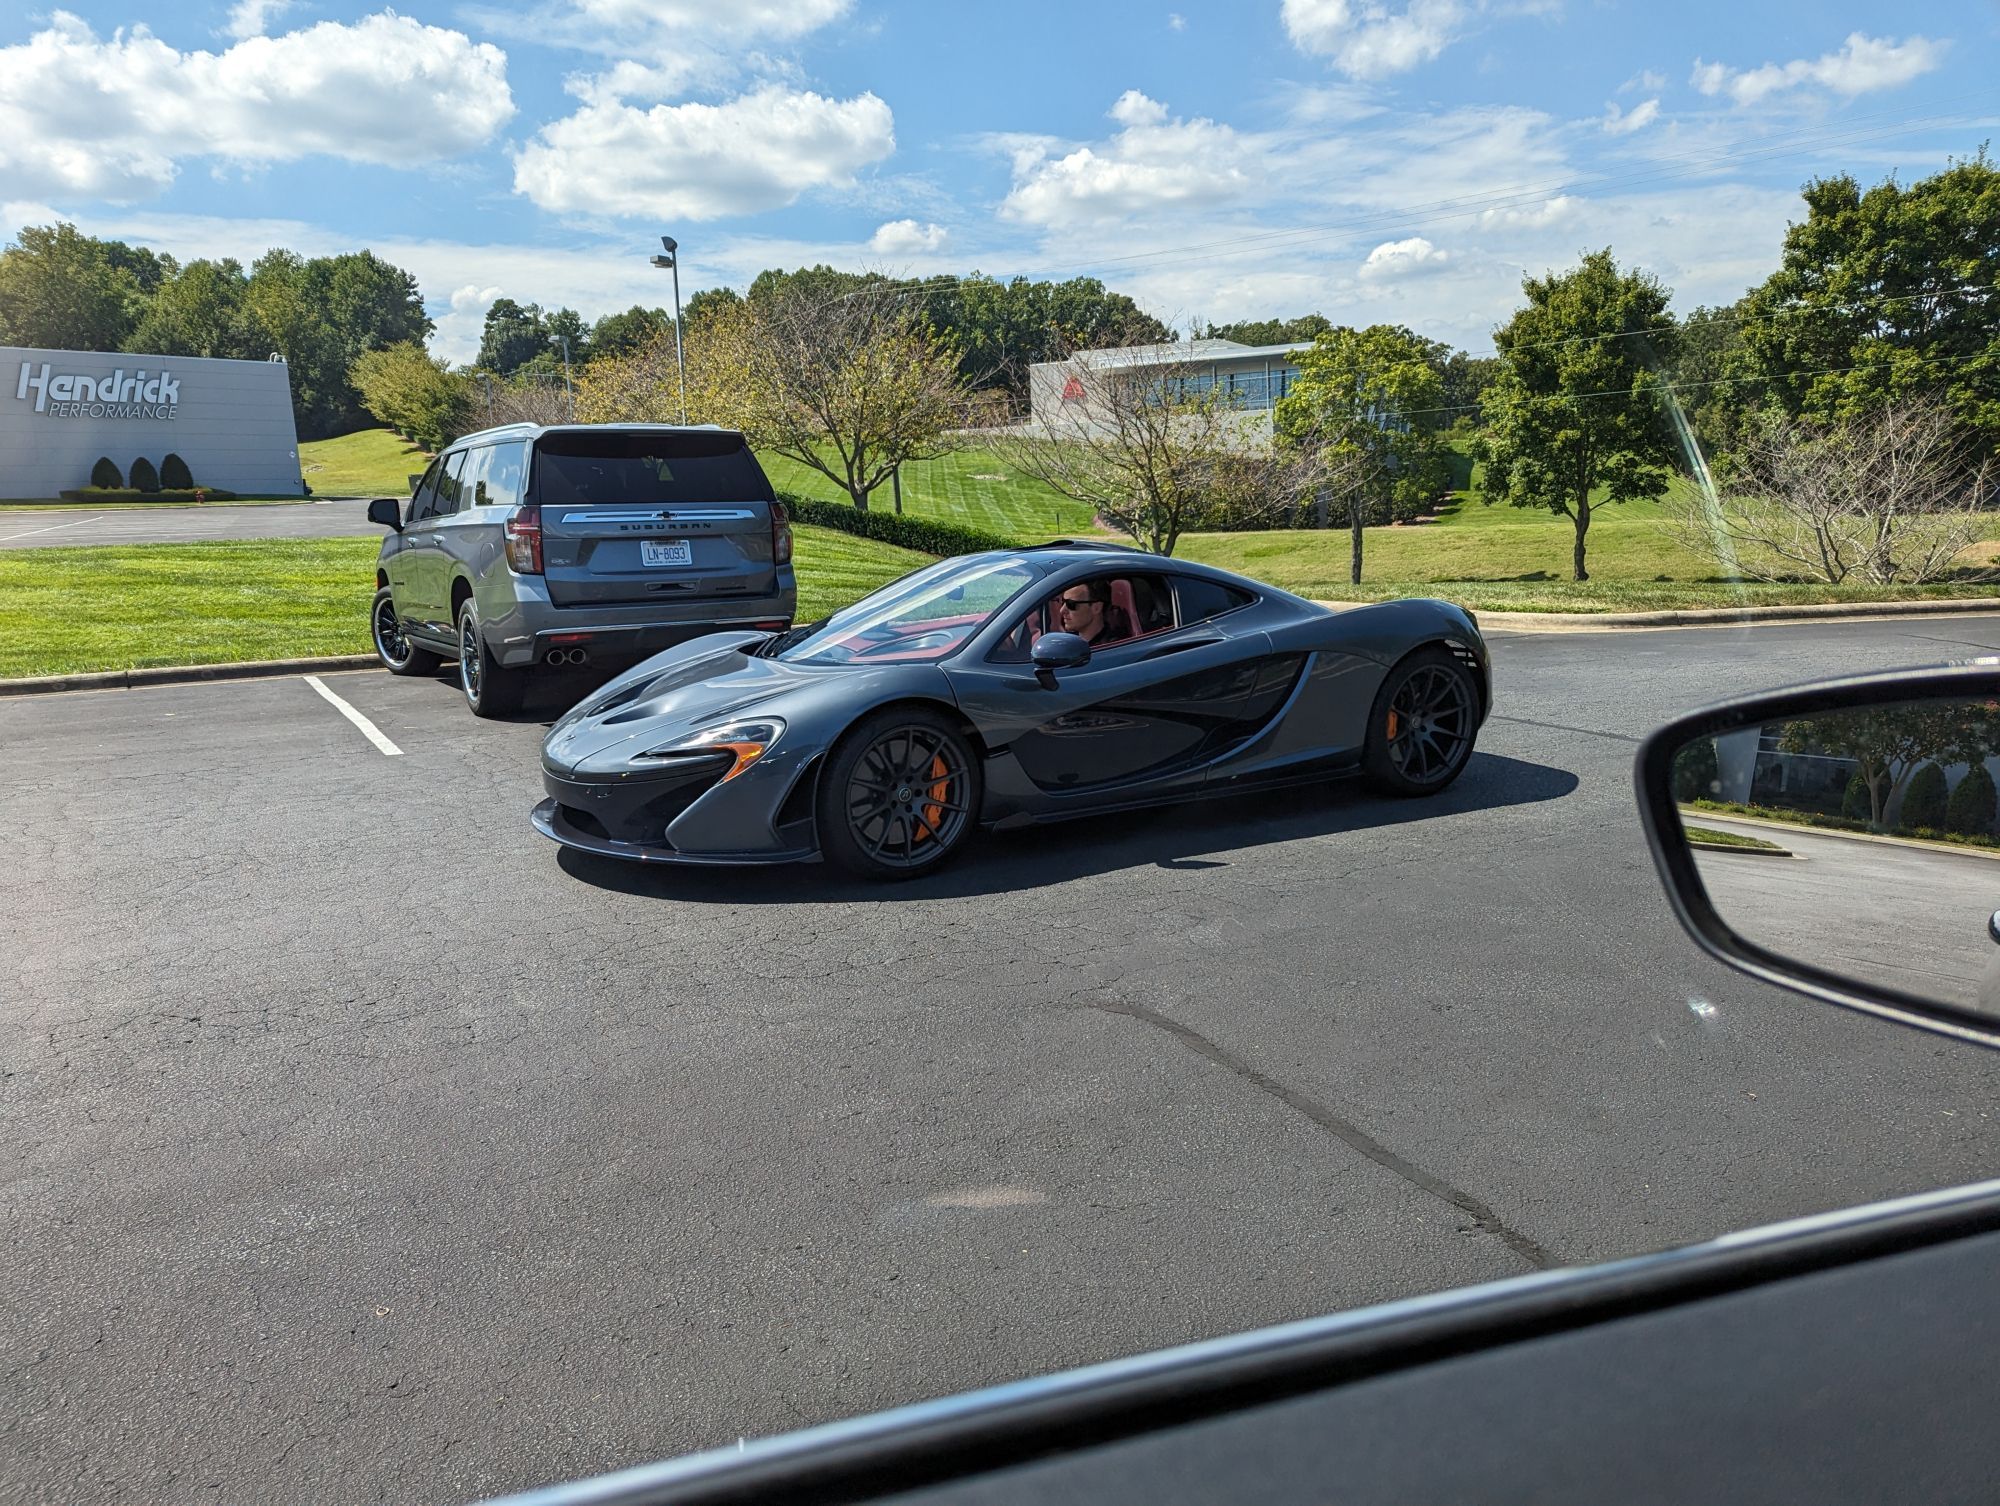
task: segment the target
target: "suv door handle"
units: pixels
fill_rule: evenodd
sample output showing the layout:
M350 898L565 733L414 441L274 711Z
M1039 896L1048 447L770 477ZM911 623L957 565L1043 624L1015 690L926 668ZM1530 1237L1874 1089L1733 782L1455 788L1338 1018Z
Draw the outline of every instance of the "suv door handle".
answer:
M1226 641L1221 635L1210 634L1195 638L1185 639L1173 643L1160 645L1144 656L1144 660L1153 660L1189 650L1213 646Z

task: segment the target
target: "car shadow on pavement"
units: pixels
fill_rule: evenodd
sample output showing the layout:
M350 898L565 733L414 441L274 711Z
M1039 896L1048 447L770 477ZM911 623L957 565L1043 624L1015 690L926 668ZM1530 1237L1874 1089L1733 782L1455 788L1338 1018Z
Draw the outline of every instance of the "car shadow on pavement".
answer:
M1447 818L1455 814L1557 800L1571 793L1580 782L1572 771L1498 755L1476 753L1452 788L1433 798L1395 799L1377 796L1356 779L979 835L940 872L904 882L870 884L818 863L752 868L708 868L642 865L561 848L556 859L564 872L582 882L618 893L727 904L956 898L1034 889L1091 875L1148 866L1181 872L1228 866L1248 847Z

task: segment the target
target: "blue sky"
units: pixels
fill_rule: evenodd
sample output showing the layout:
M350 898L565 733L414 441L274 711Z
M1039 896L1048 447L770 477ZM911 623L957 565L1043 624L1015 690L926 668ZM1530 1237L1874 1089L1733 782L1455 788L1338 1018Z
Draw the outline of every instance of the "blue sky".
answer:
M1478 352L1519 300L1519 282L1606 243L1674 288L1679 309L1730 299L1772 269L1802 181L1829 172L1917 178L1979 148L2000 115L2000 7L1990 3L1626 3L1622 0L1029 0L979 7L952 0L407 0L396 6L293 0L77 1L0 18L0 232L59 218L180 255L254 255L277 243L313 254L370 246L420 278L444 355L466 360L492 298L574 305L589 317L668 294L647 260L663 230L682 241L683 292L817 260L899 274L1098 275L1174 325L1319 311L1340 322L1397 321Z

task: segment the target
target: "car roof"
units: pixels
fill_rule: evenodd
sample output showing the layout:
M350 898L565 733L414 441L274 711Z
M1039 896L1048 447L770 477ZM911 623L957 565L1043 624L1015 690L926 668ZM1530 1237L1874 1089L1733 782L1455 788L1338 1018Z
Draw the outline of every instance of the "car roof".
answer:
M579 423L544 425L523 422L492 427L466 434L453 441L454 445L505 438L535 438L552 433L579 432L673 433L734 434L741 439L741 432L713 424L691 424L687 425L623 422L587 424Z

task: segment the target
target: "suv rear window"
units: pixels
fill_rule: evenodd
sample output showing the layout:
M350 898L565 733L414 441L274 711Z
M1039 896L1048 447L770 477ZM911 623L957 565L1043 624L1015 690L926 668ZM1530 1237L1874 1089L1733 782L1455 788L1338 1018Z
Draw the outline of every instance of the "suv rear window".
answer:
M552 506L773 501L771 484L740 434L615 432L573 432L544 435L536 443L535 486L540 502Z

